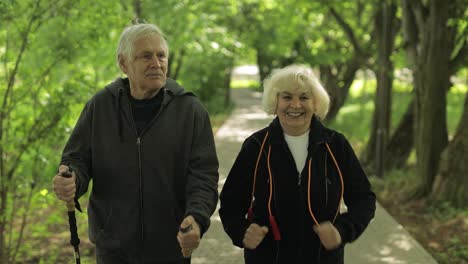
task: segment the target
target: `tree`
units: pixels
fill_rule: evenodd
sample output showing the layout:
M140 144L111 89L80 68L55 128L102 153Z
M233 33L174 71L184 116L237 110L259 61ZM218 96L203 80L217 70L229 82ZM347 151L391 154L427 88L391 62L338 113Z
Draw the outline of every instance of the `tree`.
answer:
M466 190L468 187L468 178L466 176L468 157L468 95L465 93L465 100L462 115L455 133L452 139L442 153L439 163L438 172L435 178L430 198L441 201L446 201L459 208L466 208L468 204L468 196ZM454 49L451 54L451 58L449 66L449 72L453 73L468 65L468 27L465 25L468 20L468 14L465 10L463 14L463 8L456 8L459 12L456 16L449 21L449 25L456 28ZM462 7L463 3L461 1L456 3L458 7Z
M367 23L371 20L377 9L373 7L371 2L367 1L359 1L356 3L344 2L342 6L336 5L335 6L329 5L327 11L334 19L342 31L348 43L344 49L341 44L335 44L337 48L334 52L339 55L341 49L352 55L345 55L333 64L320 64L320 77L328 91L331 99L329 111L327 115L327 121L332 120L337 116L340 109L344 104L348 95L352 84L359 69L365 67L374 49L375 28L371 27L372 23ZM347 14L349 17L353 16L353 18L346 20L342 14ZM330 39L324 35L325 43L330 43ZM370 12L372 16L365 16L365 12ZM341 13L337 12L337 7L341 7ZM361 28L368 28L367 32L363 32Z
M116 15L108 14L114 11L109 3L92 5L87 1L59 1L29 0L0 2L0 61L2 62L0 70L0 149L0 263L16 263L23 250L28 221L28 214L31 209L33 197L39 192L37 187L49 186L51 176L55 174L59 157L57 154L67 133L68 126L66 118L70 117L70 107L83 100L96 89L96 84L100 81L99 74L92 74L96 60L102 54L94 48L99 47L106 42L110 23L114 25ZM94 46L89 39L99 39L104 42ZM104 16L108 20L100 20L100 25L94 22L99 15ZM104 11L99 14L95 12L88 12L93 8Z
M374 111L372 120L370 137L364 155L363 162L366 166L375 168L374 172L378 177L383 177L385 166L384 162L387 155L387 148L390 136L392 93L393 73L394 67L390 57L394 51L395 38L399 30L399 22L396 17L397 7L395 1L383 1L376 12L374 19L374 28L378 45L377 50L377 55L376 64L373 68L376 73L377 85L376 94L374 104Z
M456 27L447 25L451 18L457 18L456 1L433 0L428 2L402 0L404 31L408 55L413 74L415 94L414 108L415 112L415 146L417 159L416 174L420 183L415 198L427 195L431 192L433 183L438 169L438 163L440 156L448 141L446 118L446 94L450 86L450 77L453 73L450 69L451 57L455 47Z
M264 80L275 68L283 67L295 61L295 58L299 56L298 44L301 38L302 29L306 29L306 24L302 18L304 11L303 7L291 1L238 1L233 16L229 18L227 25L237 38L248 47L255 51L255 60L259 70L260 80Z
M377 118L376 145L376 175L379 177L383 177L384 171L385 149L389 138L391 115L393 71L394 69L393 64L390 58L392 53L395 36L394 23L396 15L396 5L392 2L385 1L382 3L381 20L377 19L376 26L378 34L379 45L378 50L378 63L377 86L375 110Z
M169 77L176 79L189 90L194 92L204 103L212 114L226 108L228 102L220 98L227 98L230 88L225 86L230 77L230 72L234 65L234 55L237 48L237 41L231 37L224 23L225 17L229 17L234 3L227 4L222 0L202 1L191 0L183 1L170 0L165 2L143 1L143 9L142 16L148 20L157 23L165 33L170 47L169 58Z
M464 110L457 129L452 140L445 150L442 153L439 165L439 170L434 183L431 195L431 198L441 201L447 201L459 208L466 208L468 204L468 193L466 189L468 185L468 177L466 177L466 173L468 170L468 97L466 94L465 97Z

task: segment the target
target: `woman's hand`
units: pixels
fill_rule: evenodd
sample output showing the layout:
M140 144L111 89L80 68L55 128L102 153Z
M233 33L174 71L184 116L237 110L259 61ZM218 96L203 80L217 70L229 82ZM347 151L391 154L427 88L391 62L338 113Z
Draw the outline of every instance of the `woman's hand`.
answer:
M342 242L342 239L340 234L333 224L331 222L327 221L325 222L320 223L320 225L316 225L313 227L315 232L319 237L322 244L327 250L331 250L336 248L340 246Z
M253 250L254 249L260 244L268 232L268 227L264 226L260 226L254 223L252 223L247 229L245 234L244 236L243 243L245 248Z

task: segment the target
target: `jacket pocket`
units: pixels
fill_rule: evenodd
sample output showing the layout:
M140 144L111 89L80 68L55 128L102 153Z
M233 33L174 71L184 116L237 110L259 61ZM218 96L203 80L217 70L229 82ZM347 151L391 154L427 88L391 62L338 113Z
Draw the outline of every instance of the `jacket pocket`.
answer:
M111 205L104 201L96 199L91 196L89 201L88 212L89 237L90 241L97 244L100 239L100 237L105 236L106 230L108 234L109 231L112 215L113 210Z
M328 250L321 246L320 263L327 264L343 264L344 262L344 245L341 245L337 248L332 250Z

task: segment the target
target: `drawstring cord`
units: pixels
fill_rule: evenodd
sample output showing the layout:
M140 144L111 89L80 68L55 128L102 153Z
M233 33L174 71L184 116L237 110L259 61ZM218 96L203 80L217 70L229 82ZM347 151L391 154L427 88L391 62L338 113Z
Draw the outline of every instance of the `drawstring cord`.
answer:
M269 177L270 184L269 185L270 188L268 205L269 217L270 225L271 225L274 238L277 241L281 240L281 237L279 227L272 213L271 208L271 202L273 194L273 189L272 191L273 186L273 182L271 170L270 161L271 145L269 145L267 160L268 169Z
M277 241L281 240L281 237L278 225L275 218L272 213L271 208L271 202L273 194L273 185L272 180L273 182L270 163L271 144L270 144L267 156L267 163L269 175L269 183L270 181L269 188L269 199L268 204L269 220L274 238ZM258 167L261 156L262 151L263 151L266 140L268 137L268 131L263 140L259 153L257 160L256 165L254 172L254 176L252 192L250 205L248 209L248 219L251 223L253 220L253 205L255 192L256 178L258 170Z
M268 130L263 140L261 147L259 151L258 157L257 159L255 168L254 173L253 185L251 195L251 200L250 205L248 209L248 219L251 223L253 220L253 204L255 195L256 179L258 167L261 156L262 150L263 152L264 145L268 136Z
M340 179L341 187L340 198L335 215L333 219L332 223L334 223L338 215L343 197L344 193L344 183L342 173L340 168L337 162L331 149L328 144L329 143L325 143L327 149L331 156L338 171L338 172ZM316 218L311 208L310 188L311 184L311 174L312 176L311 169L311 163L312 159L309 159L308 166L308 207L309 213L316 224L319 225L319 223Z
M272 213L271 206L271 202L273 195L273 182L271 168L270 163L271 145L269 145L267 157L267 163L269 178L269 196L268 205L269 221L272 228L273 235L275 240L277 241L281 240L281 237L278 225L275 218ZM257 175L258 171L258 167L262 152L264 148L265 143L269 135L268 131L263 140L257 159L253 177L253 186L252 188L250 205L248 209L248 219L251 223L253 220L253 203L255 198L256 180ZM330 154L337 169L340 178L341 188L340 197L335 215L332 221L334 223L339 213L344 194L344 182L342 173L337 161L328 143L325 143L327 150ZM308 209L309 213L315 224L320 225L314 214L311 207L310 189L311 183L311 165L312 159L309 159L308 166L308 186L307 191L308 199Z
M337 210L334 217L333 222L334 223L339 213L341 205L341 201L343 200L344 192L345 187L342 173L337 161L330 147L326 142L325 144L333 160L339 174L341 187L340 198L338 205Z

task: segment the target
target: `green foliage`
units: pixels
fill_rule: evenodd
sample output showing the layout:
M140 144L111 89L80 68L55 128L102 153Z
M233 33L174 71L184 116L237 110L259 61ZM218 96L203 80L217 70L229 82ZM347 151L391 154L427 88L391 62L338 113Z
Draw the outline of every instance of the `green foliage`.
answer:
M431 214L433 216L437 219L443 221L448 221L446 220L452 219L459 215L464 214L468 216L468 210L466 209L455 208L450 202L446 202L442 201L443 202L431 204L427 209Z
M151 11L142 15L149 21L157 23L165 32L168 42L173 66L170 71L174 71L176 67L180 67L180 72L177 76L178 81L187 89L194 92L200 99L208 105L209 110L215 111L213 100L226 94L226 85L231 70L234 64L234 55L237 48L237 42L230 35L220 22L225 11L229 9L229 5L222 1L166 1L162 3L150 1L143 3L146 9ZM217 100L218 104L216 107L220 108L224 107L224 103Z
M27 0L1 2L0 37L0 99L0 143L1 157L0 186L1 200L5 200L5 205L0 207L0 226L4 248L0 248L1 262L11 262L45 253L36 251L39 247L32 241L53 235L47 221L39 220L37 225L26 225L31 220L30 213L47 211L42 205L50 209L50 204L40 202L41 196L37 188L50 185L51 177L55 174L63 143L77 117L77 105L82 109L83 102L97 90L96 86L102 82L100 73L116 75L116 70L108 70L110 65L115 63L110 60L100 61L103 55L113 53L116 36L109 33L114 31L119 19L119 6L108 2L102 2L91 5L92 1L62 1ZM53 256L54 248L48 247L48 263L54 263ZM46 215L51 216L52 224L56 223L58 218L54 218L54 210ZM106 19L97 19L104 14ZM56 200L55 195L49 195L52 199ZM106 83L112 77L106 76ZM99 74L94 70L102 70Z
M66 263L71 252L68 243L69 238L64 207L50 190L51 177L55 174L64 143L71 131L84 104L96 91L121 74L115 62L115 51L120 33L134 16L134 1L48 0L0 0L0 144L1 156L0 187L7 206L0 209L0 226L5 225L2 235L10 250L9 255L14 254L18 239L22 236L16 255L17 262L50 263ZM365 52L374 54L376 41L372 41L373 19L378 4L377 0L355 1L290 0L282 1L264 0L210 1L180 0L153 1L143 0L141 18L158 24L166 34L170 48L171 71L181 68L177 80L200 98L210 113L214 128L218 127L233 107L224 101L228 88L230 70L239 63L261 63L263 73L292 62L314 66L329 65L336 71L353 56L354 48L346 32L330 14L330 8L334 9L353 30L355 37ZM330 126L344 132L359 154L368 140L376 83L372 78L355 80L345 105ZM459 122L464 98L468 89L466 85L467 74L466 65L461 64L458 74L459 79L448 95L447 112L449 134L453 133ZM412 95L412 86L405 80L394 81L392 128L396 126ZM449 21L450 26L457 24L457 44L453 55L462 48L467 39L466 11L460 16ZM408 67L402 35L397 34L396 49L392 57L397 68ZM403 187L411 185L411 171L395 171L386 179L386 183ZM86 238L86 216L79 214L79 233ZM231 82L232 87L261 87L258 82L249 83ZM468 255L454 238L453 247L462 257ZM451 208L435 208L446 215L452 215ZM364 66L372 67L374 62L371 58ZM47 251L42 250L44 240L48 241ZM92 259L86 258L85 263L93 263Z
M256 90L260 90L260 84L258 81L254 80L232 80L230 85L232 89L243 88L247 88Z
M350 91L350 95L345 104L341 109L339 115L328 125L340 131L344 131L347 137L353 142L358 153L366 146L369 135L372 115L371 114L374 110L374 100L376 85L375 79L362 79L354 81ZM453 135L461 117L464 98L468 85L459 83L456 88L450 91L447 96L447 123L449 135ZM412 85L409 83L394 81L393 86L394 91L392 95L392 113L391 128L395 129L399 121L405 112L408 105L412 97Z

